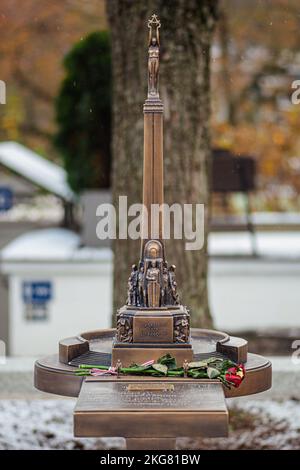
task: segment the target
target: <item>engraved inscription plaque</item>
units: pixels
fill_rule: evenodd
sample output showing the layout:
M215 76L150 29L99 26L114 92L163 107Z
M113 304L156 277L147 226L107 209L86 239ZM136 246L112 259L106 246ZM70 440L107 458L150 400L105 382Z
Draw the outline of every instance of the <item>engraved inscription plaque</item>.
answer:
M165 316L136 316L133 320L133 343L173 343L173 318Z
M228 415L222 386L220 382L206 381L196 381L184 380L180 381L164 380L153 382L146 380L133 382L127 381L106 381L99 379L99 381L84 381L81 390L74 413L74 432L77 437L96 437L121 436L127 438L137 438L141 435L145 438L201 437L202 436L211 437L226 436L228 431Z
M145 383L133 383L128 385L127 388L128 391L169 391L173 392L174 390L174 384L162 383L152 383L147 382Z
M224 396L221 384L216 382L207 382L203 383L197 382L164 382L156 383L146 382L133 384L126 382L108 382L86 381L83 383L75 411L99 411L103 412L108 411L121 411L128 410L132 412L148 410L159 410L162 412L172 409L179 411L193 410L198 411L202 410L209 411L226 411L226 406L224 400Z

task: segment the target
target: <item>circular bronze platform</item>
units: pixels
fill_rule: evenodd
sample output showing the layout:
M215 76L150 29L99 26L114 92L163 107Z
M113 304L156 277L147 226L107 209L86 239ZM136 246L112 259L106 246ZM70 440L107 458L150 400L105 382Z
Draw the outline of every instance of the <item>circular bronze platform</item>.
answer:
M76 397L78 396L83 378L79 377L74 374L76 367L64 363L59 360L59 356L55 354L36 361L34 379L36 388L42 391L64 396ZM239 388L224 389L225 397L234 397L248 395L265 391L271 387L271 375L272 369L270 361L263 357L255 354L248 353L246 363L245 361L246 376L243 382ZM230 339L234 347L236 343L243 345L245 341L239 338L230 338L224 333L208 330L192 329L192 340L193 350L195 354L213 354L216 350L216 344L228 344ZM82 334L77 338L89 341L91 351L109 354L111 352L114 330L99 330L95 332L87 332ZM106 381L125 380L125 377L116 378L109 376L104 376L102 380ZM126 380L139 381L143 380L143 377L130 376L126 376ZM150 380L162 380L162 377L154 378ZM176 380L186 380L181 377Z
M216 343L226 343L229 339L229 335L225 333L216 330L198 329L192 329L191 343L194 354L207 353L212 353L216 351ZM113 340L115 333L115 329L110 329L106 330L96 330L82 333L76 338L89 341L89 349L92 351L104 353L111 353Z

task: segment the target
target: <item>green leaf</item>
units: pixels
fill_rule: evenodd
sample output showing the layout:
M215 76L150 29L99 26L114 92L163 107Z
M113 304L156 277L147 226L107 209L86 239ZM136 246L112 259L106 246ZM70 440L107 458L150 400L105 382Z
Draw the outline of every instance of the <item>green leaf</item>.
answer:
M167 375L170 377L180 377L184 375L184 372L182 368L181 369L177 369L169 370L168 371Z
M189 374L187 374L193 378L197 379L202 378L207 378L207 374L206 370L192 369L194 370L189 371Z
M228 359L227 359L223 360L223 361L221 365L223 370L226 370L231 367L235 367L237 364L234 362Z
M207 372L208 377L211 379L217 378L220 374L220 371L217 369L212 367L208 367Z
M163 375L167 375L168 369L168 367L166 365L158 363L156 363L152 365L152 368L157 371L163 374Z
M163 356L158 359L158 363L167 366L169 370L172 370L177 368L176 359L173 357L168 353L169 354L167 354Z
M211 357L206 360L207 364L209 364L215 362L222 362L223 360L222 358L216 357Z
M202 368L206 368L207 366L207 361L204 360L200 361L190 362L188 365L189 369Z

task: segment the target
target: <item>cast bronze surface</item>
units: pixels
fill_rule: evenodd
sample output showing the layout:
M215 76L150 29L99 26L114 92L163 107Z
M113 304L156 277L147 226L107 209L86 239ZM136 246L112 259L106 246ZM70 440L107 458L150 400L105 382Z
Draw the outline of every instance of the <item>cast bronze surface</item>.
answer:
M132 265L131 273L128 279L128 284L127 305L133 307L159 309L160 307L180 305L175 274L176 266L172 264L169 268L164 255L165 248L161 240L146 240L144 245L142 257L138 266L136 264ZM148 213L145 205L144 212Z
M104 382L85 380L82 386L74 413L74 430L75 436L88 437L117 436L136 438L142 435L153 438L159 435L164 438L171 437L199 436L227 436L228 414L221 383L213 381L188 381L184 383L170 380L161 384L173 387L165 389L157 387L148 389L148 381L144 381L144 387L129 391L128 387L133 386L127 381ZM160 385L160 381L156 385Z
M156 15L152 15L148 23L149 30L148 49L148 92L144 107L144 150L143 173L143 201L141 251L139 264L133 264L128 280L127 298L126 305L118 310L117 317L116 348L119 343L157 343L160 347L165 343L190 343L190 317L188 309L182 306L179 298L175 273L176 265L168 265L165 256L165 249L163 237L163 209L164 195L163 172L163 106L159 94L159 71L160 41L159 30L161 26L160 21ZM165 307L177 307L181 307L182 316L174 317L173 322L161 319L162 314L161 309ZM151 309L151 314L147 313L148 320L135 319L139 310ZM154 207L159 209L156 215L152 212ZM130 353L129 361L134 353Z
M83 354L89 351L89 341L82 338L74 337L70 337L59 341L59 356L61 361L65 363L69 362L74 358Z
M82 378L75 375L74 372L76 368L60 362L57 354L41 358L35 362L34 377L34 384L37 389L45 392L64 396L77 397L81 388ZM248 353L248 360L245 365L246 371L246 376L239 388L224 389L225 396L228 398L248 395L262 392L267 390L271 387L272 375L272 369L271 362L262 356L254 354ZM142 382L145 378L134 376L126 376L127 381ZM122 376L118 379L111 377L103 376L102 381L120 380L121 381L126 378ZM179 377L177 380L188 380ZM155 381L157 380L154 376L151 380Z
M82 381L82 377L75 376L74 372L75 368L60 361L59 356L57 354L37 360L35 364L35 387L42 391L59 395L76 397L79 393ZM245 379L239 388L224 389L225 397L231 397L247 395L261 392L271 388L271 372L272 370L270 361L263 357L255 354L248 353L247 360L245 364L246 371L246 375ZM231 338L224 333L212 330L191 329L192 338L191 340L194 354L205 355L208 357L214 354L218 343L226 344L230 342ZM79 337L89 341L90 350L106 353L111 353L113 339L115 332L114 328L106 330L97 330L82 333ZM136 382L143 382L143 377L126 376L126 380ZM125 380L122 376L118 379L105 376L101 379L105 381L116 380ZM180 378L177 380L188 380ZM155 381L154 376L151 380Z
M193 345L194 354L201 353L206 353L215 352L217 343L227 343L230 339L229 334L216 330L193 328L195 329L191 329L191 341ZM104 329L100 330L93 330L81 333L73 338L77 340L78 339L88 340L90 345L90 350L105 352L111 352L112 345L116 330L114 329ZM141 314L145 314L144 309ZM161 311L167 311L162 309L161 309ZM152 310L149 311L151 315Z
M148 63L148 98L158 98L158 82L159 60L159 48L160 44L159 35L159 30L161 26L160 21L156 15L152 15L148 22L149 33L148 46L148 56L149 54Z
M153 317L138 316L133 318L133 342L136 343L173 343L173 318L169 316L165 316Z
M127 367L134 363L142 363L146 362L150 359L157 360L161 357L167 354L171 354L175 358L178 365L181 367L185 360L188 360L190 363L193 359L193 352L191 347L177 347L172 344L172 348L166 346L164 349L160 344L156 344L156 346L151 348L140 345L136 347L127 347L114 345L112 352L112 363L113 367L119 359L121 361L124 367Z
M114 329L108 329L106 330L95 330L81 333L80 335L61 340L59 344L59 357L60 361L67 364L74 359L74 352L76 349L69 348L73 343L77 346L88 341L89 351L96 353L111 354L116 330ZM194 355L196 355L197 360L201 358L198 355L215 353L219 344L223 344L228 343L231 347L231 338L225 333L214 330L198 329L191 329L191 344L178 343L174 343L174 347L179 348L192 346ZM239 345L236 345L235 351L237 357L232 360L238 360L238 355L240 350ZM115 343L119 347L128 347L128 343ZM78 357L85 353L86 347L84 344L84 350L78 352ZM137 346L145 348L147 344L138 343ZM243 345L244 355L245 351L244 339ZM134 342L129 347L135 347ZM223 353L226 355L226 346ZM146 313L144 309L141 313L142 314ZM152 345L157 347L157 343ZM162 311L166 313L167 309ZM167 347L171 347L170 343ZM139 316L140 312L136 315Z
M245 363L247 360L248 347L248 343L245 339L236 337L230 336L229 340L223 343L219 342L216 345L216 350L227 357L234 361L238 363Z
M190 345L189 313L183 305L164 307L160 307L156 309L150 308L140 308L126 305L119 309L117 316L117 331L115 343L133 344L144 343L166 343L183 344Z
M173 392L174 390L174 384L166 383L165 382L159 383L155 383L149 382L151 383L146 382L148 383L141 383L133 384L131 383L127 385L127 391L156 391Z
M226 411L222 386L219 381L210 380L206 381L189 380L185 381L172 381L169 377L167 381L154 383L145 379L143 383L136 384L132 384L127 381L104 382L96 378L93 380L85 379L80 392L75 411L81 412L100 411L104 413L108 411L126 411L137 412L141 410L158 410L163 413L172 410L183 412L187 410L202 411Z

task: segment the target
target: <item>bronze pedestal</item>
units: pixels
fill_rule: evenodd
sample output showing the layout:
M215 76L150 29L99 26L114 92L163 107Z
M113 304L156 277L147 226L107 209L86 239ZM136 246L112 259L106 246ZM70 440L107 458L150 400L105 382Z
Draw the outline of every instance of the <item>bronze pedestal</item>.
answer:
M150 359L156 360L169 352L176 360L178 364L182 364L185 360L191 361L193 357L192 348L190 341L189 318L189 314L186 308L182 306L164 307L158 309L144 308L133 308L125 305L118 313L117 320L118 329L112 352L112 363L114 366L119 359L125 367L133 363L143 363Z
M77 436L122 437L126 439L128 449L170 449L175 448L177 437L202 437L227 435L227 413L224 407L224 398L243 396L265 391L271 387L272 371L270 360L258 355L247 353L247 341L241 338L231 337L223 333L212 330L191 329L191 334L194 356L196 360L219 354L230 357L238 362L243 361L246 369L246 376L239 388L226 389L217 381L193 380L186 378L175 379L156 377L120 376L105 376L94 378L85 378L75 375L74 371L79 363L111 363L112 348L116 332L112 329L86 332L60 341L60 354L39 359L36 363L34 378L36 388L42 391L76 398L87 381L89 386L83 388L81 398L74 414L74 431ZM177 385L190 396L192 384L212 385L212 394L209 388L205 390L197 387L197 399L201 400L206 409L199 409L199 404L190 402L188 406L182 405L178 392L174 387L176 401L168 398L173 392L169 385ZM145 392L149 403L153 397L152 405L162 394L166 394L158 411L145 405ZM124 401L118 390L121 384L125 384L126 391L131 408L124 408ZM101 401L98 396L106 393L106 402ZM140 434L135 434L133 428L137 423ZM195 406L192 415L189 420L190 406ZM101 384L109 387L109 393L101 388ZM132 412L132 400L136 405L136 411ZM137 402L139 391L143 399ZM111 394L111 388L114 383L116 387ZM209 399L203 400L208 393ZM134 387L127 389L131 383ZM195 410L198 415L195 421ZM152 384L158 385L151 389ZM168 405L164 406L167 399ZM196 421L196 427L192 424Z

